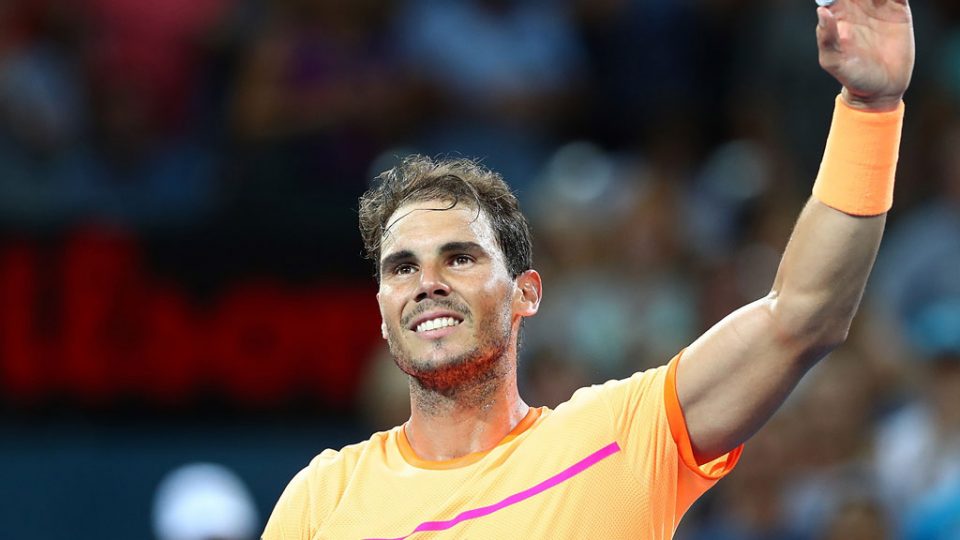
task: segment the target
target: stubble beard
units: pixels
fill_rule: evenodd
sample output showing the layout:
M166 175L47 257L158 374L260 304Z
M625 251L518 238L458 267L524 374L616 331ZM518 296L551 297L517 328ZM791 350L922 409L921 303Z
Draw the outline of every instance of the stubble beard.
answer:
M502 386L512 366L507 354L510 347L510 340L512 335L509 314L503 312L489 321L477 321L477 345L471 349L455 356L439 359L415 358L402 344L394 329L388 329L388 342L391 354L397 366L410 377L410 388L414 401L421 410L428 413L440 413L451 405L472 407L484 405ZM431 344L435 350L445 346L442 339Z

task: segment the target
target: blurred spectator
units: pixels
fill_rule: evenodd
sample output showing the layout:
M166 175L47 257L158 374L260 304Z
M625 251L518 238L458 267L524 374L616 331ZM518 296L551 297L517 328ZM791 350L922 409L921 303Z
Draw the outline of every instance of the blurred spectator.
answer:
M366 164L392 139L405 113L403 109L408 100L404 79L398 68L391 46L389 27L390 5L380 0L285 0L271 5L240 68L232 110L232 124L239 142L282 152L293 162L276 161L277 169L261 172L281 181L286 171L330 188L362 186Z
M905 538L936 540L955 538L960 534L960 523L955 512L960 491L960 398L960 350L940 354L928 361L929 365L921 366L926 373L916 399L886 419L877 430L875 470L890 513L896 518ZM960 332L959 326L953 332Z
M142 94L125 88L95 87L94 91L93 144L83 147L76 158L70 184L72 195L81 205L83 220L150 230L196 224L215 210L217 191L217 161L208 145L193 137L161 136L157 127L148 123L150 112Z
M81 49L83 45L77 24L71 25L71 19L80 15L68 6L53 2L39 2L29 6L22 2L3 2L0 6L0 172L0 223L31 227L61 224L79 212L81 204L70 185L70 179L75 173L77 147L87 127L86 90Z
M600 382L599 377L591 377L586 373L587 368L582 360L567 358L564 350L559 346L538 348L533 356L521 364L522 378L520 382L522 391L526 401L537 406L543 405L553 408L568 400L575 391L592 383Z
M566 2L542 0L468 0L453 2L438 0L410 0L398 15L398 35L407 70L430 85L438 97L420 130L418 141L422 151L429 154L454 154L483 158L485 164L503 175L524 200L529 195L527 189L555 139L558 123L574 114L575 97L583 75L583 51Z
M729 47L722 44L723 38L712 32L713 28L733 28L733 21L721 12L713 13L715 25L708 28L700 14L706 8L699 2L658 2L650 0L574 0L577 19L588 61L585 69L592 83L588 89L589 113L584 121L593 138L614 148L621 148L641 137L656 139L672 128L671 121L678 113L702 120L704 127L711 121L709 106L723 93L723 80L714 77L724 73L725 55Z
M836 507L824 534L817 537L823 540L883 540L894 538L889 522L882 506L868 496L861 496L846 500Z
M322 264L326 272L343 273L356 270L360 239L343 231L356 228L356 200L366 187L366 175L369 162L403 135L408 118L415 115L412 87L398 66L390 25L393 3L382 0L285 0L265 4L265 12L240 58L229 108L231 145L228 168L228 212L222 217L230 228L228 235L263 245L269 259L277 260L305 250L303 246L325 246Z
M877 305L884 315L893 319L894 327L904 329L906 338L913 347L925 354L935 353L945 348L960 348L960 332L955 325L960 317L960 217L960 143L960 123L955 123L946 130L932 155L940 188L933 198L903 217L892 227L882 247L878 260L874 288Z
M136 0L76 0L84 11L90 27L88 59L92 70L92 83L110 97L117 96L129 102L135 94L140 109L134 112L142 116L137 119L161 134L183 133L194 127L190 121L195 112L191 108L197 96L199 77L205 59L203 42L231 4L231 0L167 0L145 4Z
M745 448L742 462L738 464L737 471L718 485L712 498L705 499L693 523L683 523L677 536L678 540L801 540L799 536L787 526L786 511L783 493L795 464L794 460L802 446L796 426L800 419L788 404L759 432L753 437Z
M119 1L90 4L38 2L28 12L26 37L0 53L0 168L0 216L10 225L33 228L92 221L124 226L156 228L193 222L211 209L215 193L214 159L205 145L194 138L185 125L188 94L194 89L187 77L198 56L187 45L193 34L182 35L183 28L197 21L182 16L198 13L187 9L141 10L137 4ZM15 31L9 24L1 24L0 31Z
M749 208L749 204L762 195L769 187L772 170L771 159L763 146L751 140L734 140L718 146L705 161L687 197L688 210L685 215L688 224L689 236L686 240L699 256L709 261L725 256L735 247L737 239L743 234L741 227L744 215Z
M957 495L960 491L960 307L960 153L960 125L954 120L945 130L931 153L939 189L932 198L901 218L892 229L879 259L874 300L892 329L899 332L912 364L911 371L919 376L914 398L883 421L876 433L876 471L885 501L904 538L929 539L955 538L960 532L960 521L956 520Z
M907 515L904 527L901 536L908 540L951 540L960 537L960 482L943 483L922 497Z
M809 375L795 401L797 424L794 428L799 445L795 450L789 484L784 487L785 524L800 538L815 538L830 534L829 530L837 520L843 521L842 509L849 504L878 504L876 482L870 460L872 422L876 413L873 407L881 387L873 370L856 347L851 346L834 352Z
M944 46L940 69L941 78L944 86L950 93L956 105L960 107L960 29L954 29L947 40Z
M536 188L538 196L531 208L532 229L537 232L538 262L550 287L545 311L526 322L528 346L540 357L538 350L563 351L562 358L580 363L579 369L596 382L627 371L664 362L688 342L696 324L694 292L686 274L679 269L679 194L675 185L643 164L616 158L587 143L576 143L560 148L548 162Z
M194 107L200 94L201 70L206 59L204 41L223 16L228 4L227 0L175 0L144 5L134 0L85 0L91 33L88 55L92 101L94 142L80 163L79 195L89 206L89 211L99 220L152 228L192 223L210 213L215 205L216 187L216 159L212 154L211 142L201 138L196 121L198 115Z

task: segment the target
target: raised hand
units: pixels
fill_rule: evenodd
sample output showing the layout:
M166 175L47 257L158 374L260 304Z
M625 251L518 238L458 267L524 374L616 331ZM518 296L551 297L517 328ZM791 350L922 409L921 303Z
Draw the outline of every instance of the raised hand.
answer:
M915 50L911 10L907 0L836 0L830 6L817 8L818 22L817 33L820 65L843 85L842 98L853 107L869 110L891 110L897 107L910 82L914 63Z

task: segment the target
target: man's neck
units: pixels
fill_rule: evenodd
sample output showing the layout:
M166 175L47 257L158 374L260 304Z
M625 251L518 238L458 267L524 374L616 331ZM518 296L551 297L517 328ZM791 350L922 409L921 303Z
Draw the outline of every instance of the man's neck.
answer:
M491 450L528 414L529 407L520 397L517 388L515 368L509 372L452 393L441 393L421 387L415 379L411 380L411 419L405 426L406 436L415 453L422 459L433 461L451 460L471 453Z

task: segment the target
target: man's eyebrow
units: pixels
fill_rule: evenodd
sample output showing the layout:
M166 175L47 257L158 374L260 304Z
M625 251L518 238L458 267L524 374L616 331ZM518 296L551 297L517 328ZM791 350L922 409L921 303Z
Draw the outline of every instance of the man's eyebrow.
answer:
M401 262L415 258L413 252L408 250L403 250L394 252L384 257L381 261L380 266L381 272Z
M457 241L455 242L449 242L442 245L439 249L439 253L444 254L448 254L454 252L459 252L487 254L486 250L478 243L470 241Z

